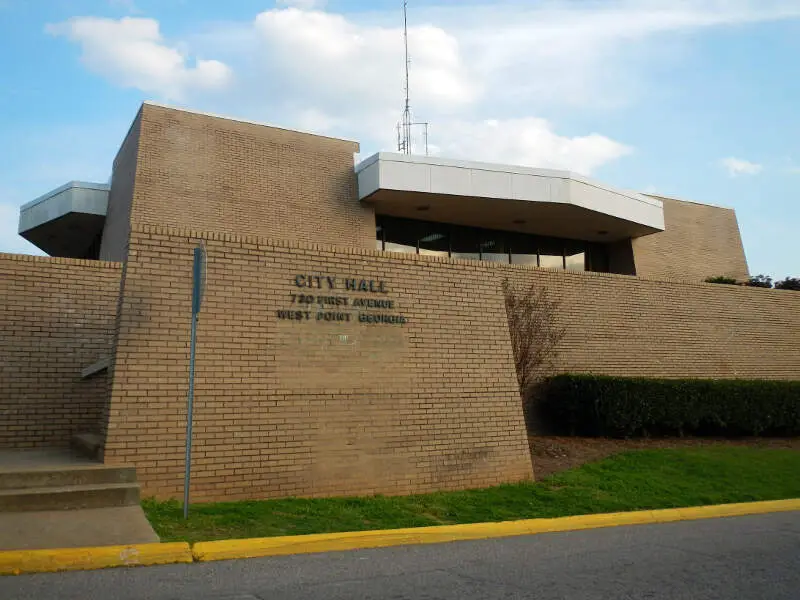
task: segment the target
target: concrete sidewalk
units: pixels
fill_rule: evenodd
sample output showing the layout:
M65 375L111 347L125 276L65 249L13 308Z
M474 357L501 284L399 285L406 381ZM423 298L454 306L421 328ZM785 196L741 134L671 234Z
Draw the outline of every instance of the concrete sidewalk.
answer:
M146 518L139 504L139 489L135 479L135 470L130 466L108 465L86 458L67 448L46 448L23 450L0 450L0 550L68 548L159 542L158 538Z
M147 543L159 542L159 538L146 518L140 506L124 506L118 507L70 510L0 513L0 550L66 548Z

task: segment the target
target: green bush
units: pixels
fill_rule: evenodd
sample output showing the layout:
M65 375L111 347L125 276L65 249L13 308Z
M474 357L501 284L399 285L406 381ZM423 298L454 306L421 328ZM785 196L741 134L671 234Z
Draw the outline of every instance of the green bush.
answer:
M777 289L800 291L800 278L787 277L786 279L776 282L774 287Z
M737 282L735 278L724 276L718 276L714 277L710 277L704 280L708 283L729 284L736 284Z
M554 432L573 435L627 437L670 435L800 435L800 381L664 379L630 378L568 374L555 376L543 382L537 392L539 414Z
M763 275L757 275L749 278L745 285L751 287L768 288L772 288L773 285L771 277Z

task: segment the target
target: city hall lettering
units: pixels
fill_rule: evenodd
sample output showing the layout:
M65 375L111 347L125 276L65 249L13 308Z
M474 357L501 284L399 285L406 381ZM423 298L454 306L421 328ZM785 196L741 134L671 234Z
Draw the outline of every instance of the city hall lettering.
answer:
M342 289L349 291L387 293L385 282L379 281L354 278L345 278L340 280L333 276L313 275L296 275L294 282L297 287L303 287L321 289Z
M278 320L333 322L356 322L370 324L405 324L407 320L406 316L381 312L366 312L365 309L388 311L395 310L395 301L385 298L331 295L329 291L338 290L345 292L387 294L388 290L384 281L380 280L353 278L341 278L325 275L309 275L297 274L294 279L295 287L307 290L320 290L328 293L312 294L303 292L289 294L290 308L278 310L277 315ZM359 309L355 311L347 309Z

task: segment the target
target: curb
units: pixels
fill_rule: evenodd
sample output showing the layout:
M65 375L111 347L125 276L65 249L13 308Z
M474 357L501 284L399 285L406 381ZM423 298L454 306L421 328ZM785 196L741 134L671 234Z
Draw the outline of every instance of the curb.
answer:
M513 521L381 530L199 542L191 546L185 542L60 549L0 551L0 575L98 569L112 567L172 564L325 552L509 537L543 533L573 531L627 525L648 524L793 511L800 511L800 499L784 500L586 515Z
M234 559L350 550L407 545L428 544L580 530L628 525L661 523L719 517L728 517L800 510L800 499L784 500L630 512L610 513L489 523L484 523L369 531L215 541L194 543L192 550L194 560L199 562Z
M84 570L126 566L139 566L194 562L189 543L158 543L118 546L31 550L20 550L0 551L0 575L15 575L25 573L33 573Z

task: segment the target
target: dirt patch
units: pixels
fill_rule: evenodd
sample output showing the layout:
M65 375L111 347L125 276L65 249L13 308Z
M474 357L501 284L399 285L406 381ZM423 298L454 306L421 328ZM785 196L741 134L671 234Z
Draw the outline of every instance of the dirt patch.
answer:
M581 466L586 463L597 461L624 451L639 449L666 448L678 448L723 445L800 449L800 438L753 438L731 439L707 438L676 438L621 440L622 439L543 436L531 436L528 440L533 461L535 477L539 479L548 475Z

